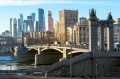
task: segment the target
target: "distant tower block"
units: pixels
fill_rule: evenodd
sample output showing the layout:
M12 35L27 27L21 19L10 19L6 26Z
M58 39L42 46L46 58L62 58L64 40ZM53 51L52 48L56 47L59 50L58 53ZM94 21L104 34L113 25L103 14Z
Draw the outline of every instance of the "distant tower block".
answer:
M53 21L52 14L50 10L48 12L48 31L53 32L54 32Z

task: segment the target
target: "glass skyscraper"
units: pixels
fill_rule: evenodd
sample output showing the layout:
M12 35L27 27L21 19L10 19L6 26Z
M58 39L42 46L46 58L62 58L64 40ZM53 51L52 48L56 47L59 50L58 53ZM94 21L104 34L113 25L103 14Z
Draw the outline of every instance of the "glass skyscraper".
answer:
M22 23L22 28L23 32L33 32L34 31L31 23L32 20L24 20L23 25Z
M39 32L39 25L38 21L35 21L34 24L34 32Z
M31 13L33 23L34 21L35 23L35 13Z
M50 10L48 12L48 31L53 32L54 32L53 21L52 14Z
M11 35L12 33L12 18L9 18L9 24Z
M44 10L40 8L38 10L38 17L39 27L39 31L44 31L45 26L44 15Z
M22 36L22 28L23 16L21 13L18 18L18 37L21 38Z
M13 18L12 21L12 37L17 38L17 22L16 18Z

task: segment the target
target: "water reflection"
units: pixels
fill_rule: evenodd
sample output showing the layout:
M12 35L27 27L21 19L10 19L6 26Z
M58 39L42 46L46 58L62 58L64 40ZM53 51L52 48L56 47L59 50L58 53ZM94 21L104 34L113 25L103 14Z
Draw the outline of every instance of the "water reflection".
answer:
M21 61L15 60L13 56L0 56L0 70L22 70L34 68L34 64L33 66L34 62L35 61Z

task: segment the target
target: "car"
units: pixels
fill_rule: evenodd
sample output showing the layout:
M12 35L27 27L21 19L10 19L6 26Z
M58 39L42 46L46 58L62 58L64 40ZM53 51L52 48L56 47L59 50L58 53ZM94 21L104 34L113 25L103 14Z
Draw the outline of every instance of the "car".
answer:
M120 48L120 44L119 43L115 43L114 46L114 48Z
M82 45L79 43L77 43L77 45Z
M84 42L82 42L81 45L88 46L88 43Z
M62 44L58 41L55 41L54 44Z
M120 44L117 44L117 47L120 48Z
M66 43L67 45L71 45L71 42L67 41Z
M77 43L73 43L73 45L77 45Z

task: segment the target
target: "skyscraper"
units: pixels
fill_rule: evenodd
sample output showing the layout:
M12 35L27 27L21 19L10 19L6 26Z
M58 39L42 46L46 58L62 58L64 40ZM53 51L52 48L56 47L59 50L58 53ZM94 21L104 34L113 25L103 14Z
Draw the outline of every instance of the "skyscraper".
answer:
M33 32L34 30L34 23L32 19L32 16L27 16L27 21L26 21L28 24L27 28L27 32Z
M32 20L24 20L24 22L22 24L22 28L23 32L33 32L34 31L33 27L31 23Z
M22 21L22 29L23 33L27 32L27 22L25 22L25 19L23 23Z
M22 28L23 16L21 13L18 18L18 37L21 38L22 36Z
M39 25L38 21L35 21L34 24L34 32L39 32Z
M13 18L12 21L12 37L17 38L17 22L16 18Z
M27 16L27 20L32 20L32 16Z
M50 10L48 12L48 31L53 32L54 32L53 21L52 14Z
M45 22L45 17L43 15L43 31L45 32L46 31Z
M12 18L9 18L9 24L11 35L12 33Z
M33 23L34 21L35 23L35 13L31 13Z
M44 15L44 10L40 8L38 10L38 16L39 28L40 28L39 31L44 31L45 26Z

